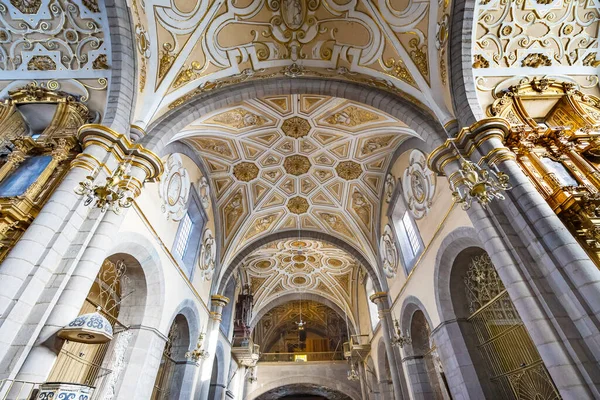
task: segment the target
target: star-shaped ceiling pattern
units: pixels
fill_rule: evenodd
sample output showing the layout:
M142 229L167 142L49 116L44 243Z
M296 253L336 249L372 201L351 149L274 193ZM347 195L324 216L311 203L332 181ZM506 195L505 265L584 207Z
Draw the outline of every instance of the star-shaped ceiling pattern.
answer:
M303 229L326 232L352 244L375 264L376 222L379 217L380 204L377 198L381 192L386 170L396 147L413 134L403 123L377 110L343 99L311 95L288 95L253 100L204 116L183 130L174 140L183 140L199 153L206 163L218 206L218 213L223 231L221 247L223 264L227 264L244 246L266 234L283 230Z

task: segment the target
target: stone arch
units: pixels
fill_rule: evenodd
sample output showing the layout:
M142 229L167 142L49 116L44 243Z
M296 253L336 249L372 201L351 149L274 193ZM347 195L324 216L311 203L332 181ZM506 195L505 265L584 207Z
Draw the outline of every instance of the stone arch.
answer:
M136 232L125 232L118 233L114 241L115 245L110 249L108 258L118 255L130 264L132 268L128 267L128 280L123 285L123 294L132 293L123 300L120 319L127 323L143 325L158 328L162 318L163 308L165 301L165 283L159 255L154 246L147 238Z
M107 126L116 131L129 137L131 114L134 107L136 95L136 62L135 57L136 51L129 7L125 0L106 0L106 10L108 18L112 56L111 75L107 98L107 105L102 124Z
M273 389L284 387L293 383L295 385L315 385L330 389L341 393L349 397L354 400L361 400L361 394L345 382L341 380L331 381L333 380L320 376L307 375L298 375L291 377L284 377L262 385L246 395L246 400L254 400Z
M220 276L217 293L223 293L228 280L233 276L237 268L247 256L260 247L275 241L293 238L319 240L333 245L338 247L357 259L358 263L363 265L373 280L376 291L384 291L388 288L385 280L380 280L377 268L373 266L362 253L350 244L343 240L323 232L308 230L302 230L299 238L299 230L286 230L266 235L246 245L229 264Z
M472 53L473 43L473 34L476 2L472 0L463 1L453 2L450 32L449 54L456 55L450 59L450 83L454 112L458 121L458 129L469 126L485 117L478 100L473 73L473 57Z
M421 311L424 315L427 323L431 330L433 326L431 320L425 306L423 304L417 297L411 295L405 298L402 305L400 313L400 325L402 332L410 329L413 316L417 311Z
M365 364L365 370L366 378L367 390L369 394L378 392L378 383L379 381L378 372L376 368L372 357L369 355Z
M441 322L457 318L452 301L450 281L452 270L456 259L461 252L468 248L484 248L478 237L477 231L474 228L465 226L457 228L448 234L441 243L436 258L434 274L434 283L436 304L440 317Z
M334 310L339 315L344 318L346 314L343 309L333 301L323 296L316 293L306 293L297 292L293 293L288 293L272 301L266 306L259 309L257 313L253 315L250 325L252 330L264 315L274 308L292 301L300 300L305 301L311 300L322 304ZM349 319L348 321L351 334L357 333L353 315L349 315Z
M173 136L190 123L209 112L246 100L272 95L287 94L317 94L343 98L370 105L403 121L431 146L436 147L441 144L447 137L445 129L432 115L426 113L405 98L397 96L383 90L355 83L317 78L274 78L257 81L245 82L237 85L215 90L194 98L190 101L168 112L149 127L146 136L139 142L149 149L158 152L167 145Z
M203 327L201 325L201 317L195 302L191 299L188 298L183 300L172 314L172 316L169 320L168 327L176 320L179 315L185 318L188 330L188 335L190 339L190 343L187 350L191 350L195 348L196 340L201 332Z

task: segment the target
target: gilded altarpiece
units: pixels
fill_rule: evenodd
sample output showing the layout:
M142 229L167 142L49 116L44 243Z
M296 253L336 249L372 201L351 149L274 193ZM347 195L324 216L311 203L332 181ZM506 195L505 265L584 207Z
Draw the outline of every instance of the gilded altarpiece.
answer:
M0 260L2 260L38 214L41 208L67 172L71 161L81 150L76 136L78 128L87 122L89 117L89 110L74 97L65 93L52 91L33 85L29 85L21 89L10 92L9 97L0 106Z
M511 125L511 129L505 140L506 145L516 154L518 163L544 198L600 268L600 150L600 98L584 94L572 82L559 82L548 79L539 79L511 87L494 102L488 111L491 116L505 118Z

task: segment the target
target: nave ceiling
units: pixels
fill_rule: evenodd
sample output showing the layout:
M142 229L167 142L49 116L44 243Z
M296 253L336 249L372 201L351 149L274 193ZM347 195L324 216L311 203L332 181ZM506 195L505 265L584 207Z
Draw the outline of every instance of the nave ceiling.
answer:
M382 192L386 172L395 149L414 134L405 124L375 109L343 99L312 95L289 95L268 97L245 102L204 116L181 131L174 139L188 143L205 161L216 198L219 218L223 234L221 238L222 265L226 265L247 245L266 235L280 231L301 229L325 232L352 244L375 266L377 234L376 227L380 210L378 198Z
M243 281L249 285L254 297L254 312L255 316L262 308L269 306L281 296L291 293L304 293L322 296L336 304L342 310L353 311L355 304L356 281L361 273L361 267L354 258L344 251L335 246L320 241L303 239L291 239L283 241L272 242L255 250L243 260L240 272Z

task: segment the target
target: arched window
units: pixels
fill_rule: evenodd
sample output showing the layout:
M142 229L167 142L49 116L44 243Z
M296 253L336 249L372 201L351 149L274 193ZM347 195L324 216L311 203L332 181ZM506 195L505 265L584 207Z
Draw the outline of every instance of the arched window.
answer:
M391 217L398 242L406 274L410 273L420 255L424 249L423 242L417 226L411 213L407 208L401 196L396 196L397 200L392 210Z
M207 219L206 213L202 207L194 186L193 184L190 195L187 212L181 220L179 226L173 246L172 252L191 281L202 241L202 236Z

